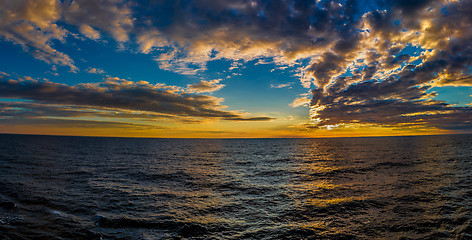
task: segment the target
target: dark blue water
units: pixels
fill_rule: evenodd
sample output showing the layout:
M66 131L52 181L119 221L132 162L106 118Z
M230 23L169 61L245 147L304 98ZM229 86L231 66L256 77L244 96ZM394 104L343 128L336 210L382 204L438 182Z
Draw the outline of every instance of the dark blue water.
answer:
M106 138L0 135L0 239L271 239L472 239L472 135L409 137L320 139L253 139L239 140Z

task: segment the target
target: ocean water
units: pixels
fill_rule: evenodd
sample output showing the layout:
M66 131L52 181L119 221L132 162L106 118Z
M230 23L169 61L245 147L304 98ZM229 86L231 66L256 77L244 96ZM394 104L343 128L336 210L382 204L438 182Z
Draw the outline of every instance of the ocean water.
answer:
M0 135L0 239L472 239L472 135L363 138L310 139L147 139Z

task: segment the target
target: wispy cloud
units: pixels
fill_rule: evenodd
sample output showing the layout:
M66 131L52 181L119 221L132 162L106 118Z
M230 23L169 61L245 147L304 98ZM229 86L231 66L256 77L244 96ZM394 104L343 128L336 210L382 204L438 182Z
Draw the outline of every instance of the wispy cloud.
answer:
M269 117L235 117L231 118L225 118L225 120L236 121L268 121L275 120L275 118Z
M88 73L95 74L104 74L107 73L103 70L99 68L89 68L86 70Z
M309 106L311 102L311 98L310 98L309 94L301 94L299 98L298 96L293 102L289 104L290 106L296 108L294 107Z
M101 36L99 32L88 25L84 24L83 24L79 26L79 29L80 33L91 39L97 40L100 39Z
M34 125L40 127L64 128L101 129L105 128L112 129L133 129L134 131L139 130L152 130L167 129L164 127L151 124L145 124L131 123L115 121L106 121L86 120L66 119L44 118L28 118L22 119L0 118L0 124L5 125L9 125L16 126L20 125L29 126Z
M203 80L195 84L191 84L187 85L187 88L189 92L194 92L198 93L207 92L213 92L222 89L225 85L220 83L221 79L216 79L214 80L207 80L209 81Z
M270 87L273 88L291 88L291 84L292 86L293 82L288 82L290 83L278 84L271 84Z

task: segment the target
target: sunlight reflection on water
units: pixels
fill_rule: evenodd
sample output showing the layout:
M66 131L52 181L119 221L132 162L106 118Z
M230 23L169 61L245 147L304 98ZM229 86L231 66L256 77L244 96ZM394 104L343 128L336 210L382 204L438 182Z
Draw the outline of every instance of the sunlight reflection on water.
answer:
M141 239L191 238L208 239L311 239L409 239L471 237L471 181L472 135L456 136L320 139L260 139L238 140L81 138L2 135L0 179L7 186L0 191L1 201L17 203L15 210L0 208L0 233L8 238L26 238L30 236L55 237L71 234L73 239L116 238ZM65 213L60 215L51 212Z

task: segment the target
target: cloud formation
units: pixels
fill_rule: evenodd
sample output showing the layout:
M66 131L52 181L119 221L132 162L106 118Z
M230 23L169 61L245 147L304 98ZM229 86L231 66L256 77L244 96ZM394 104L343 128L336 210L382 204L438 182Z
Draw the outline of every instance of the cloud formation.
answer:
M206 92L213 92L222 89L225 85L220 83L221 79L216 79L214 80L207 80L209 81L203 80L195 84L191 84L187 85L187 87L188 91L193 92L199 93Z
M85 71L92 74L104 74L105 72L105 71L99 68L89 68Z
M101 1L85 0L69 0L65 1L53 0L17 0L13 1L7 0L0 0L0 37L6 40L22 46L24 50L30 53L36 58L48 63L67 66L73 71L77 71L74 61L70 56L57 50L54 46L54 40L64 43L71 34L71 30L67 30L63 23L77 27L80 33L88 38L97 40L102 36L98 30L104 31L111 35L114 39L120 42L124 42L129 40L128 34L133 25L133 20L131 17L131 11L123 2L114 0Z
M290 83L278 84L271 84L270 87L273 88L291 88L291 84L292 86L293 82L288 82Z
M360 22L367 32L357 44L367 51L358 51L351 66L347 68L336 62L337 58L325 58L327 62L336 63L320 72L340 67L331 77L330 81L324 81L317 89L313 90L312 109L312 127L336 126L341 127L364 124L384 126L428 127L444 129L457 129L461 128L472 129L472 110L468 107L456 107L441 101L434 100L437 94L431 91L431 87L448 85L459 86L470 86L470 71L472 52L467 42L472 41L472 33L468 30L472 25L469 19L472 12L472 3L468 1L444 3L437 1L430 1L417 5L411 10L407 4L393 4L388 11L373 11L365 14Z
M79 27L79 29L80 33L91 39L97 40L98 39L101 37L99 32L88 25L84 24L81 24Z
M131 10L127 4L123 1L116 0L94 1L96 0L66 0L61 4L62 10L62 20L69 24L78 26L82 34L93 39L99 37L99 33L96 29L102 30L112 36L117 42L124 42L129 40L129 34L134 24Z
M434 86L470 86L472 51L469 43L472 39L471 25L472 7L471 1L306 1L237 1L209 4L203 0L190 2L188 7L163 1L161 6L173 16L180 16L174 21L169 21L162 25L162 18L149 16L149 25L153 30L153 37L140 40L143 52L150 53L153 48L162 49L166 46L173 48L172 53L160 55L159 59L166 69L183 69L187 66L194 65L194 74L200 68L204 70L207 62L219 59L229 59L233 61L249 61L259 58L271 58L274 64L293 66L298 69L301 83L306 87L314 86L311 102L311 122L308 126L315 128L361 126L366 125L432 127L440 128L467 127L472 128L470 121L470 108L453 106L434 99L436 94L430 90ZM299 97L292 104L293 108L309 103L306 97ZM302 60L308 60L308 65L301 64Z
M0 37L8 41L21 45L24 50L31 53L35 57L48 63L69 66L72 71L78 70L71 57L54 49L52 42L53 40L64 41L65 37L69 32L55 23L61 18L61 11L60 2L53 0L36 1L34 0L20 0L16 1L0 0Z
M150 124L142 124L130 123L114 121L106 121L84 120L64 119L42 118L35 118L31 119L27 118L20 119L16 118L15 119L7 118L0 118L0 124L4 125L19 126L29 126L34 125L40 127L66 128L99 129L107 128L110 129L121 129L146 130L155 130L166 129L163 127Z
M299 98L298 96L293 102L289 104L290 106L296 108L294 107L309 106L311 102L311 100L308 94L301 94Z
M183 91L176 87L160 84L152 85L144 81L136 82L110 77L103 82L92 84L80 84L72 86L45 81L38 81L30 78L21 80L12 80L0 79L0 97L33 101L33 103L16 103L16 107L6 103L2 104L2 116L31 117L37 116L60 117L88 117L92 116L149 119L179 119L183 122L196 122L208 119L219 119L231 121L251 121L272 120L268 117L245 117L239 112L223 110L226 106L221 105L223 99L211 96L194 94Z

